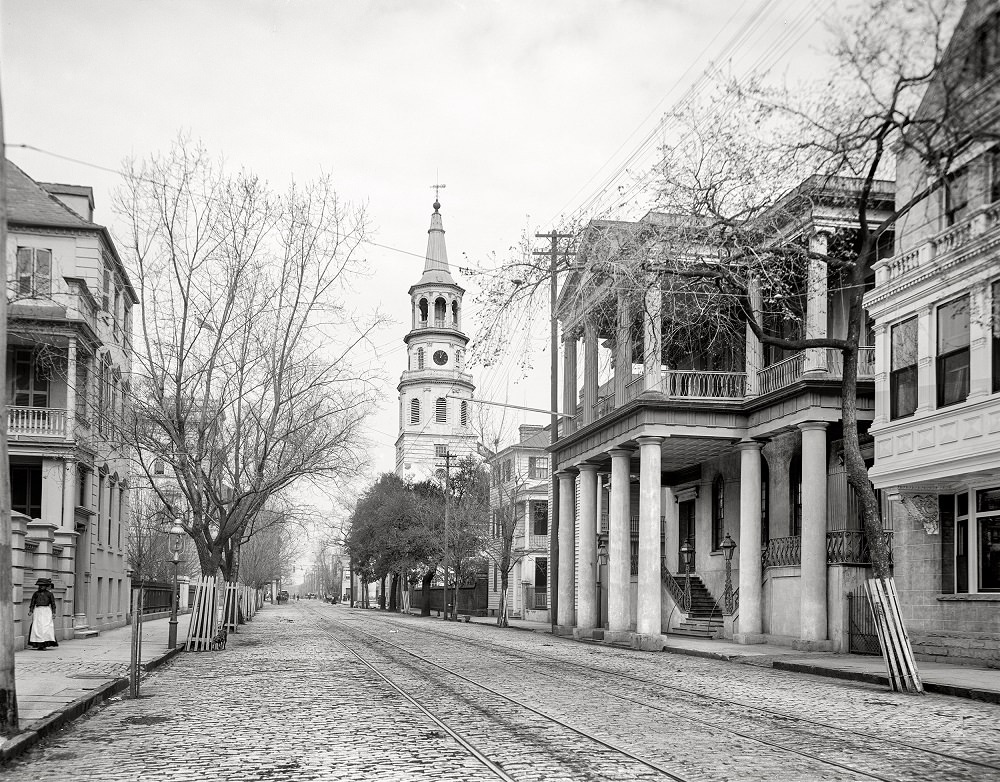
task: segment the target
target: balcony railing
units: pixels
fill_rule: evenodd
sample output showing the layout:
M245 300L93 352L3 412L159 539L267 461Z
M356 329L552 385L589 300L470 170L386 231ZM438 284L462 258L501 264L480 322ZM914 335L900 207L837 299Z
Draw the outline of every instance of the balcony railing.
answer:
M598 400L594 407L594 418L598 419L607 415L614 409L615 405L614 395L609 395Z
M745 395L746 373L716 372L693 370L667 370L661 383L661 391L672 398L707 399L742 399Z
M11 405L8 409L8 432L10 436L15 437L64 438L66 431L66 410L57 408L21 407Z
M763 567L797 566L801 564L801 536L789 536L791 537L771 538L767 543L762 554L762 563Z
M871 564L871 554L867 534L862 530L841 530L827 533L827 560L829 564L852 564L867 565ZM892 530L884 530L883 535L886 541L890 555L891 563L892 541Z
M858 357L857 378L874 378L875 348L870 346L858 346ZM843 354L841 350L836 348L826 348L827 373L840 377L843 377Z
M528 548L534 550L547 550L549 546L549 539L547 535L528 534Z
M804 353L799 352L758 372L758 382L761 394L766 394L790 385L802 376L804 367Z
M546 589L537 589L531 586L525 586L525 605L528 610L544 610L548 608L548 593Z

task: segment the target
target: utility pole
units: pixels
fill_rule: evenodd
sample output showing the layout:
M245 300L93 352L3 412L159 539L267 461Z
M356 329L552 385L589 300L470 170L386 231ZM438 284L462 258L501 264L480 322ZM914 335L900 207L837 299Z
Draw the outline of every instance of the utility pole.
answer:
M550 233L534 234L537 239L550 239L550 248L546 251L533 251L534 256L550 256L550 372L551 376L550 393L550 443L554 446L558 439L558 426L559 416L555 411L559 410L558 389L558 323L556 310L557 302L557 263L559 254L558 243L560 239L573 239L573 234L561 234L554 230ZM551 511L549 559L549 596L551 628L554 635L558 619L558 585L559 571L558 567L559 547L559 493L555 478L554 451L550 468L549 479L552 498L550 505Z
M448 603L448 587L447 583L448 571L448 550L450 519L450 465L452 457L457 459L457 455L451 454L449 448L444 455L445 463L445 497L444 520L444 540L443 555L444 573L442 591L443 602L442 607L442 614L445 621L449 620ZM456 590L458 573L456 567Z
M0 735L10 735L18 732L19 725L15 683L14 623L12 558L11 505L7 440L7 414L0 415ZM0 107L0 280L7 280L7 199L4 137L2 107ZM7 297L3 294L0 298L0 345L7 345ZM0 389L6 389L6 362L0 362Z

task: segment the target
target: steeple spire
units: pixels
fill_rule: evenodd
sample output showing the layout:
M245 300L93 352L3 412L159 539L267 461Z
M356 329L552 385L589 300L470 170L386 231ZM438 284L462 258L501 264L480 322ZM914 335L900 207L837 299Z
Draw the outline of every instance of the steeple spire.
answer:
M423 275L417 284L432 283L444 283L455 284L454 280L451 275L447 255L442 217L439 210L441 205L436 197L433 205L434 211L431 217Z

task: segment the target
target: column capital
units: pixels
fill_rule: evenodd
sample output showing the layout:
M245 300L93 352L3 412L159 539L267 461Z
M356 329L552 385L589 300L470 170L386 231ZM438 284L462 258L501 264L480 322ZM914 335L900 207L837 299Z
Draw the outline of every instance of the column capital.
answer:
M636 442L641 446L646 445L660 445L666 438L662 436L643 435L636 438Z
M825 430L828 426L828 422L818 421L809 421L798 424L798 428L803 431L812 430Z
M634 449L622 447L615 447L608 451L609 455L613 457L631 457L634 452Z
M556 471L555 474L560 480L569 480L575 477L578 471L574 468L565 468Z
M735 447L739 450L760 450L764 447L764 443L753 439L745 439L737 442Z
M579 472L584 474L584 472L597 474L601 466L595 463L583 462L578 465Z

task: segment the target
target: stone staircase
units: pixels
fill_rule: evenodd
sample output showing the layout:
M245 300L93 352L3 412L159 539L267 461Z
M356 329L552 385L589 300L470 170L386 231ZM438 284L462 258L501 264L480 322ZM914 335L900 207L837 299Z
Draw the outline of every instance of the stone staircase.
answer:
M692 574L690 578L691 602L691 609L687 617L678 628L670 630L668 634L690 637L711 638L715 637L722 628L724 623L721 608L698 576ZM683 588L684 580L681 575L676 580Z

